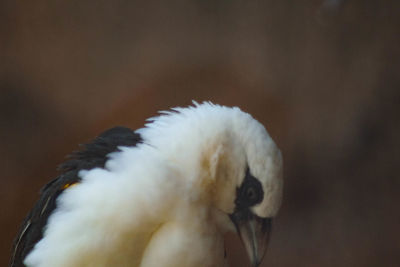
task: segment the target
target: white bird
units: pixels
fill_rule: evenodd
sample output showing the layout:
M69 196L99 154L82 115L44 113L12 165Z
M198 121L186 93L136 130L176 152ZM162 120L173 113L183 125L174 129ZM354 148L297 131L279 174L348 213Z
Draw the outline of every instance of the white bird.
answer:
M276 215L281 202L283 182L281 153L263 126L251 116L236 107L232 108L208 103L198 104L194 101L194 106L161 112L160 116L151 118L144 128L135 131L122 127L113 128L103 133L81 151L72 154L71 159L61 166L63 173L44 187L39 200L25 220L15 241L10 266L47 267L91 267L132 266L149 267L157 266L172 267L226 266L224 234L230 231L238 233L247 251L253 266L259 266L266 250L272 218Z

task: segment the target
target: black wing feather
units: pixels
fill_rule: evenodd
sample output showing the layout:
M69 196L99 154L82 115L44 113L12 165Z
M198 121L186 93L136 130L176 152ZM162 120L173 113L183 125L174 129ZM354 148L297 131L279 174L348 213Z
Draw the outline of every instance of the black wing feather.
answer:
M62 172L60 176L51 181L42 188L40 198L25 219L21 226L18 234L14 241L13 250L9 267L24 267L23 261L26 256L34 246L42 237L44 228L50 215L56 207L56 199L62 192L67 184L71 184L79 182L78 172L81 170L89 170L98 167L103 168L107 160L107 155L112 152L117 151L119 146L135 146L142 141L140 135L125 127L118 126L110 129L102 133L91 142L83 145L83 149L72 153L67 161L59 166L60 171Z

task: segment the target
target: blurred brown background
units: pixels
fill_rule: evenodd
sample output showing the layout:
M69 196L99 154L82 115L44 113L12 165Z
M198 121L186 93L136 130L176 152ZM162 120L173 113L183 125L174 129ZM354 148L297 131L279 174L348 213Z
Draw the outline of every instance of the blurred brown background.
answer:
M342 0L274 1L199 0L193 1L81 1L20 1L2 0L0 4L0 167L2 171L0 193L0 267L7 264L12 240L20 223L37 198L42 185L57 175L56 166L64 160L64 156L108 127L122 124L136 129L142 126L145 118L155 115L158 110L189 105L192 99L238 106L252 114L265 125L282 150L285 161L285 198L280 214L276 220L267 258L263 266L400 266L400 182L398 173L400 124L398 119L400 98L400 6L399 1ZM246 266L247 258L237 239L230 237L228 254L234 266Z

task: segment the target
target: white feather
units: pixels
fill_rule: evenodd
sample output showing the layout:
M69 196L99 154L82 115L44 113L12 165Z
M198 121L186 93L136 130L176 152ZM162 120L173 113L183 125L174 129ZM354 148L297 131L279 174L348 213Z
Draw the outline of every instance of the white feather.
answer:
M265 200L252 210L262 217L275 215L280 205L282 182L280 177L282 164L280 153L263 126L249 115L238 108L230 108L209 103L199 104L193 100L194 106L186 108L175 108L149 120L145 127L136 131L142 136L144 143L133 148L121 147L121 152L111 153L104 169L97 169L79 172L82 180L79 184L66 190L58 198L56 209L49 219L42 239L25 259L25 264L30 267L137 266L149 267L154 266L222 266L224 262L223 233L234 228L226 215L233 211L235 189L241 184L247 163L253 173L261 182L266 193Z

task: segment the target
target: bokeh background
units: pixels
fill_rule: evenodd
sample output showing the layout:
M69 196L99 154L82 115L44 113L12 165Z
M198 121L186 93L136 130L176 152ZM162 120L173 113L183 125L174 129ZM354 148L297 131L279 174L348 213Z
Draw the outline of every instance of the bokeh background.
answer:
M283 206L276 220L265 266L400 266L400 181L398 173L399 160L400 112L400 2L395 0L311 0L307 1L265 0L128 1L124 0L17 1L3 0L0 4L0 161L1 176L0 197L0 266L7 266L12 241L21 221L32 206L42 185L57 175L56 166L64 160L65 155L78 148L77 144L87 142L103 130L114 125L125 125L135 129L142 126L145 118L155 115L158 110L189 105L192 99L199 101L208 100L221 104L238 106L252 114L265 125L282 150L285 162L285 190ZM228 256L235 267L248 265L246 255L238 240L232 236L227 238Z

